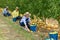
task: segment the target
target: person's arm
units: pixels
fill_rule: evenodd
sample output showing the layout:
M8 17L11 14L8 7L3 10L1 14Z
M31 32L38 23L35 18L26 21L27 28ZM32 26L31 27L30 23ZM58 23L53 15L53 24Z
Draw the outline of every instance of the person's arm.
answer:
M24 16L23 21L24 19L25 28L29 31L30 31L26 24L25 18L26 19Z
M26 22L24 17L23 21L24 20L25 27L27 28Z
M24 21L25 27L27 30L27 31L31 32L30 31L26 24L26 21Z

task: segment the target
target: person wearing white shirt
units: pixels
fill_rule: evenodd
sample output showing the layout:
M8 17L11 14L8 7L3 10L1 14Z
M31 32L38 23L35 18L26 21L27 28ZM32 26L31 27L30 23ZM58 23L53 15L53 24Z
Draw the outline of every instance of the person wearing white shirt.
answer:
M30 16L29 12L26 12L22 18L20 22L20 25L27 29L27 31L31 31L29 30L30 28L30 23L29 25L30 21Z
M5 9L4 7L3 14L5 16L11 16L11 15L8 10L8 6L7 5Z

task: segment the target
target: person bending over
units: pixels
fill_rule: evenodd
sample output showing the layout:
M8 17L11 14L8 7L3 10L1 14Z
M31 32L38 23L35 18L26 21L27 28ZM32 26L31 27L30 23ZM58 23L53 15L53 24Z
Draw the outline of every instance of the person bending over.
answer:
M19 18L20 20L19 12L19 8L17 6L16 9L12 12L13 22L16 22Z
M10 12L9 14L8 6L7 5L5 9L4 7L3 14L3 16L7 17L5 16L11 16Z
M31 31L29 30L30 28L30 23L29 25L30 21L30 15L32 15L28 12L26 12L22 18L20 22L20 25L24 27L27 31Z

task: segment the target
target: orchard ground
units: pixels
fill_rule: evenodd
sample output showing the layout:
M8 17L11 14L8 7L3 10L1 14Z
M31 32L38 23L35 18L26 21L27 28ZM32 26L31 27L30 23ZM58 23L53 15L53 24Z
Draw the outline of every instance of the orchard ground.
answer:
M0 40L42 40L42 38L39 38L41 37L36 34L38 33L31 33L33 32L30 33L24 30L20 27L21 26L17 24L11 21L13 20L9 19L11 17L6 17L2 16L1 12L0 14Z
M28 32L22 29L18 23L17 21L16 23L12 22L12 21L11 17L5 17L1 14L3 13L0 13L0 40L44 40L47 36L48 38L48 34L44 32ZM40 29L43 30L45 29ZM44 35L45 35L45 36L44 37Z

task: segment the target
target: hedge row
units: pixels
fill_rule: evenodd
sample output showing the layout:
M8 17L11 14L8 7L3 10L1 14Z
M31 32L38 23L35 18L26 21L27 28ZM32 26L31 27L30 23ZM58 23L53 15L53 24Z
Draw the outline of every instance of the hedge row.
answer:
M35 14L36 16L43 17L43 16L47 18L49 17L58 18L59 15L60 17L60 0L0 0L0 7L2 7L9 6L10 8L10 10L14 10L17 5L20 9L20 13L25 13L23 12L29 11L32 15Z

